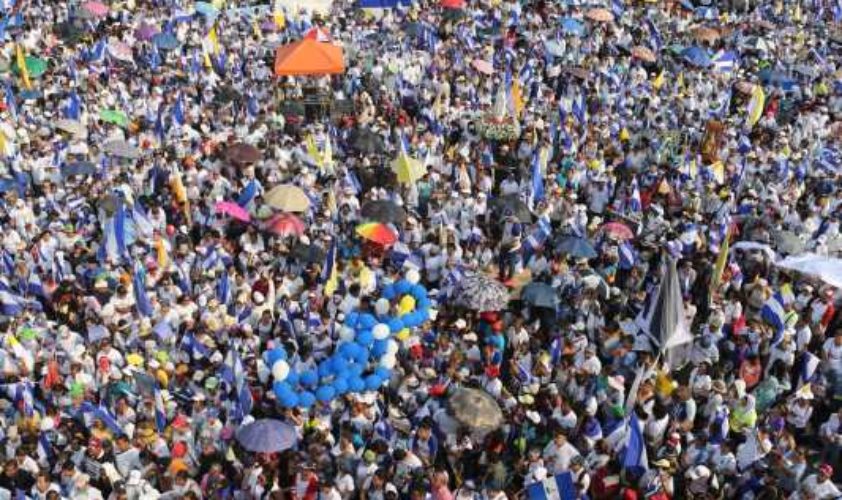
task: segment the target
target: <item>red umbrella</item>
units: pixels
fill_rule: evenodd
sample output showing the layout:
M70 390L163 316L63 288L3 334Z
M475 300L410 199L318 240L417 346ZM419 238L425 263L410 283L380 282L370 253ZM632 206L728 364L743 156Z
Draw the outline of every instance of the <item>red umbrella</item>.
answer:
M274 216L264 223L263 228L266 231L273 234L284 237L289 236L299 236L303 234L305 230L305 224L295 215L287 213L281 213Z
M620 240L628 240L634 238L634 232L627 226L618 222L610 222L603 225L599 230L606 234Z
M443 8L450 9L464 9L465 5L465 0L440 0L440 4Z
M398 237L394 231L384 224L373 222L371 223L365 223L357 226L356 233L360 236L365 239L383 246L389 246L395 243Z
M233 202L220 202L215 205L216 214L224 214L229 216L234 219L244 222L250 222L250 215L246 209Z

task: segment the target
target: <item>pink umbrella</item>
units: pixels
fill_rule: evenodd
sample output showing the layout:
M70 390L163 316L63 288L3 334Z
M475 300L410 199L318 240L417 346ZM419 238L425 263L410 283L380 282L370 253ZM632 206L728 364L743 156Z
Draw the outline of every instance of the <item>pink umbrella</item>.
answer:
M477 71L486 75L490 75L494 73L494 69L491 62L480 59L473 59L472 64L473 68L477 70Z
M81 8L89 12L96 17L102 17L106 16L109 10L109 7L102 3L97 1L88 1L81 5Z
M274 216L265 223L263 227L264 230L273 234L284 237L289 236L299 236L303 234L305 230L305 225L298 217L292 214L282 213Z
M603 225L600 229L602 232L615 238L621 240L629 240L634 239L634 232L627 226L618 222L610 222Z
M216 204L215 209L217 214L225 214L234 219L244 222L249 222L251 218L249 213L244 208L233 202L220 202Z
M118 41L109 44L108 49L112 56L122 61L131 62L134 60L132 50L126 43Z

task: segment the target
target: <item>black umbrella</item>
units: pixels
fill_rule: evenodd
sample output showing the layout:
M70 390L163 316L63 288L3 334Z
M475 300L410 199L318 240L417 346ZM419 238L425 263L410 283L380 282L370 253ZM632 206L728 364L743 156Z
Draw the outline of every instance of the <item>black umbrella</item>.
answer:
M296 243L290 253L292 257L303 263L323 263L326 255L324 249L316 245L307 245L300 243Z
M81 161L64 165L61 169L61 174L63 178L66 178L75 175L85 176L93 174L96 170L95 165L91 162Z
M491 202L491 206L495 215L500 216L505 216L512 215L522 222L527 222L531 220L532 215L526 203L516 195L506 195L493 199Z
M353 132L349 138L349 143L351 148L360 153L367 154L383 154L385 151L385 143L382 136L368 129L358 129Z
M231 87L223 87L214 93L213 102L217 104L227 104L232 102L237 101L241 98L241 94Z
M526 285L521 292L521 300L525 303L535 307L555 309L558 303L558 297L555 289L549 284L541 282L533 282Z
M587 240L583 238L575 236L565 236L556 241L555 248L557 252L575 258L585 258L589 259L597 257L597 253L592 244Z
M78 43L84 37L84 30L74 22L67 21L56 25L55 30L56 35L65 43L74 44Z
M257 162L262 158L262 154L257 148L252 145L241 143L236 143L226 149L226 158L229 162L239 164L251 164Z
M364 218L375 221L385 223L389 223L402 224L406 219L406 212L403 207L399 206L391 200L374 200L366 203L362 206L361 213Z

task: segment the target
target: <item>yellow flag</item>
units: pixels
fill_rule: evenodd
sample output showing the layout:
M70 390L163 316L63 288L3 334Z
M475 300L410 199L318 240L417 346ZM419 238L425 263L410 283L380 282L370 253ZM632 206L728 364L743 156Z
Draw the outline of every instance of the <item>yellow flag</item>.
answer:
M753 127L761 118L765 105L765 93L761 85L757 84L753 88L751 97L748 104L746 122L749 127Z
M263 39L262 32L259 25L258 24L257 20L254 20L252 23L253 32L258 39Z
M524 101L520 84L519 79L515 78L512 84L512 100L516 117L519 118L522 111L524 107Z
M26 60L22 49L20 45L16 44L15 46L17 65L23 82L26 89L29 90L32 88L27 67L26 64Z
M184 213L189 224L190 218L190 211L189 200L187 196L186 189L184 186L180 169L177 166L173 171L170 182L170 187L177 201L183 204Z
M333 167L332 146L331 140L329 134L326 134L324 149L322 153L322 167L324 168Z
M207 38L211 45L214 56L218 54L220 50L220 46L218 38L217 29L217 24L215 23L211 28L208 33Z
M286 20L284 14L281 12L275 12L273 15L273 19L278 29L283 29L285 26Z
M683 91L684 87L684 81L683 72L679 72L679 74L677 78L677 86L680 92Z
M711 165L711 171L714 177L718 184L723 184L725 180L724 164L720 160Z
M163 240L159 237L155 242L156 256L158 265L160 270L166 270L169 266L169 261L167 252Z
M728 261L728 257L730 240L730 228L728 228L719 252L715 265L713 275L711 281L711 293L715 292L720 285L723 272Z
M661 90L659 89L663 86L665 79L665 70L662 69L653 82L653 87L657 90Z
M5 156L6 156L6 147L7 147L5 134L1 129L0 131L0 155Z
M308 155L312 157L316 164L320 167L322 167L322 160L314 138L311 133L307 135L306 142L306 146Z

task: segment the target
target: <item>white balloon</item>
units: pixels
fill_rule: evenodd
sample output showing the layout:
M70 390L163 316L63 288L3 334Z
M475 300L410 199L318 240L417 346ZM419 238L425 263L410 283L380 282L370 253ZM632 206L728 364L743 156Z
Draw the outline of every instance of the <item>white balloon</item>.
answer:
M372 332L373 336L376 340L383 340L388 338L390 334L390 330L388 325L383 323L379 323L372 328Z
M380 366L390 370L393 369L396 364L397 359L394 354L386 354L380 361Z
M342 326L339 333L340 340L348 342L352 342L355 337L355 331L351 328L347 326Z
M288 375L290 370L290 366L286 361L282 360L278 360L272 367L272 374L275 381L282 381L286 379Z
M410 268L406 273L406 280L413 285L419 283L421 278L420 273L416 268Z
M390 303L386 298L381 298L376 301L375 306L375 310L378 315L383 316L388 314L390 307Z
M399 350L399 346L398 342L393 339L390 339L387 344L386 354L390 354L395 355L398 351Z

